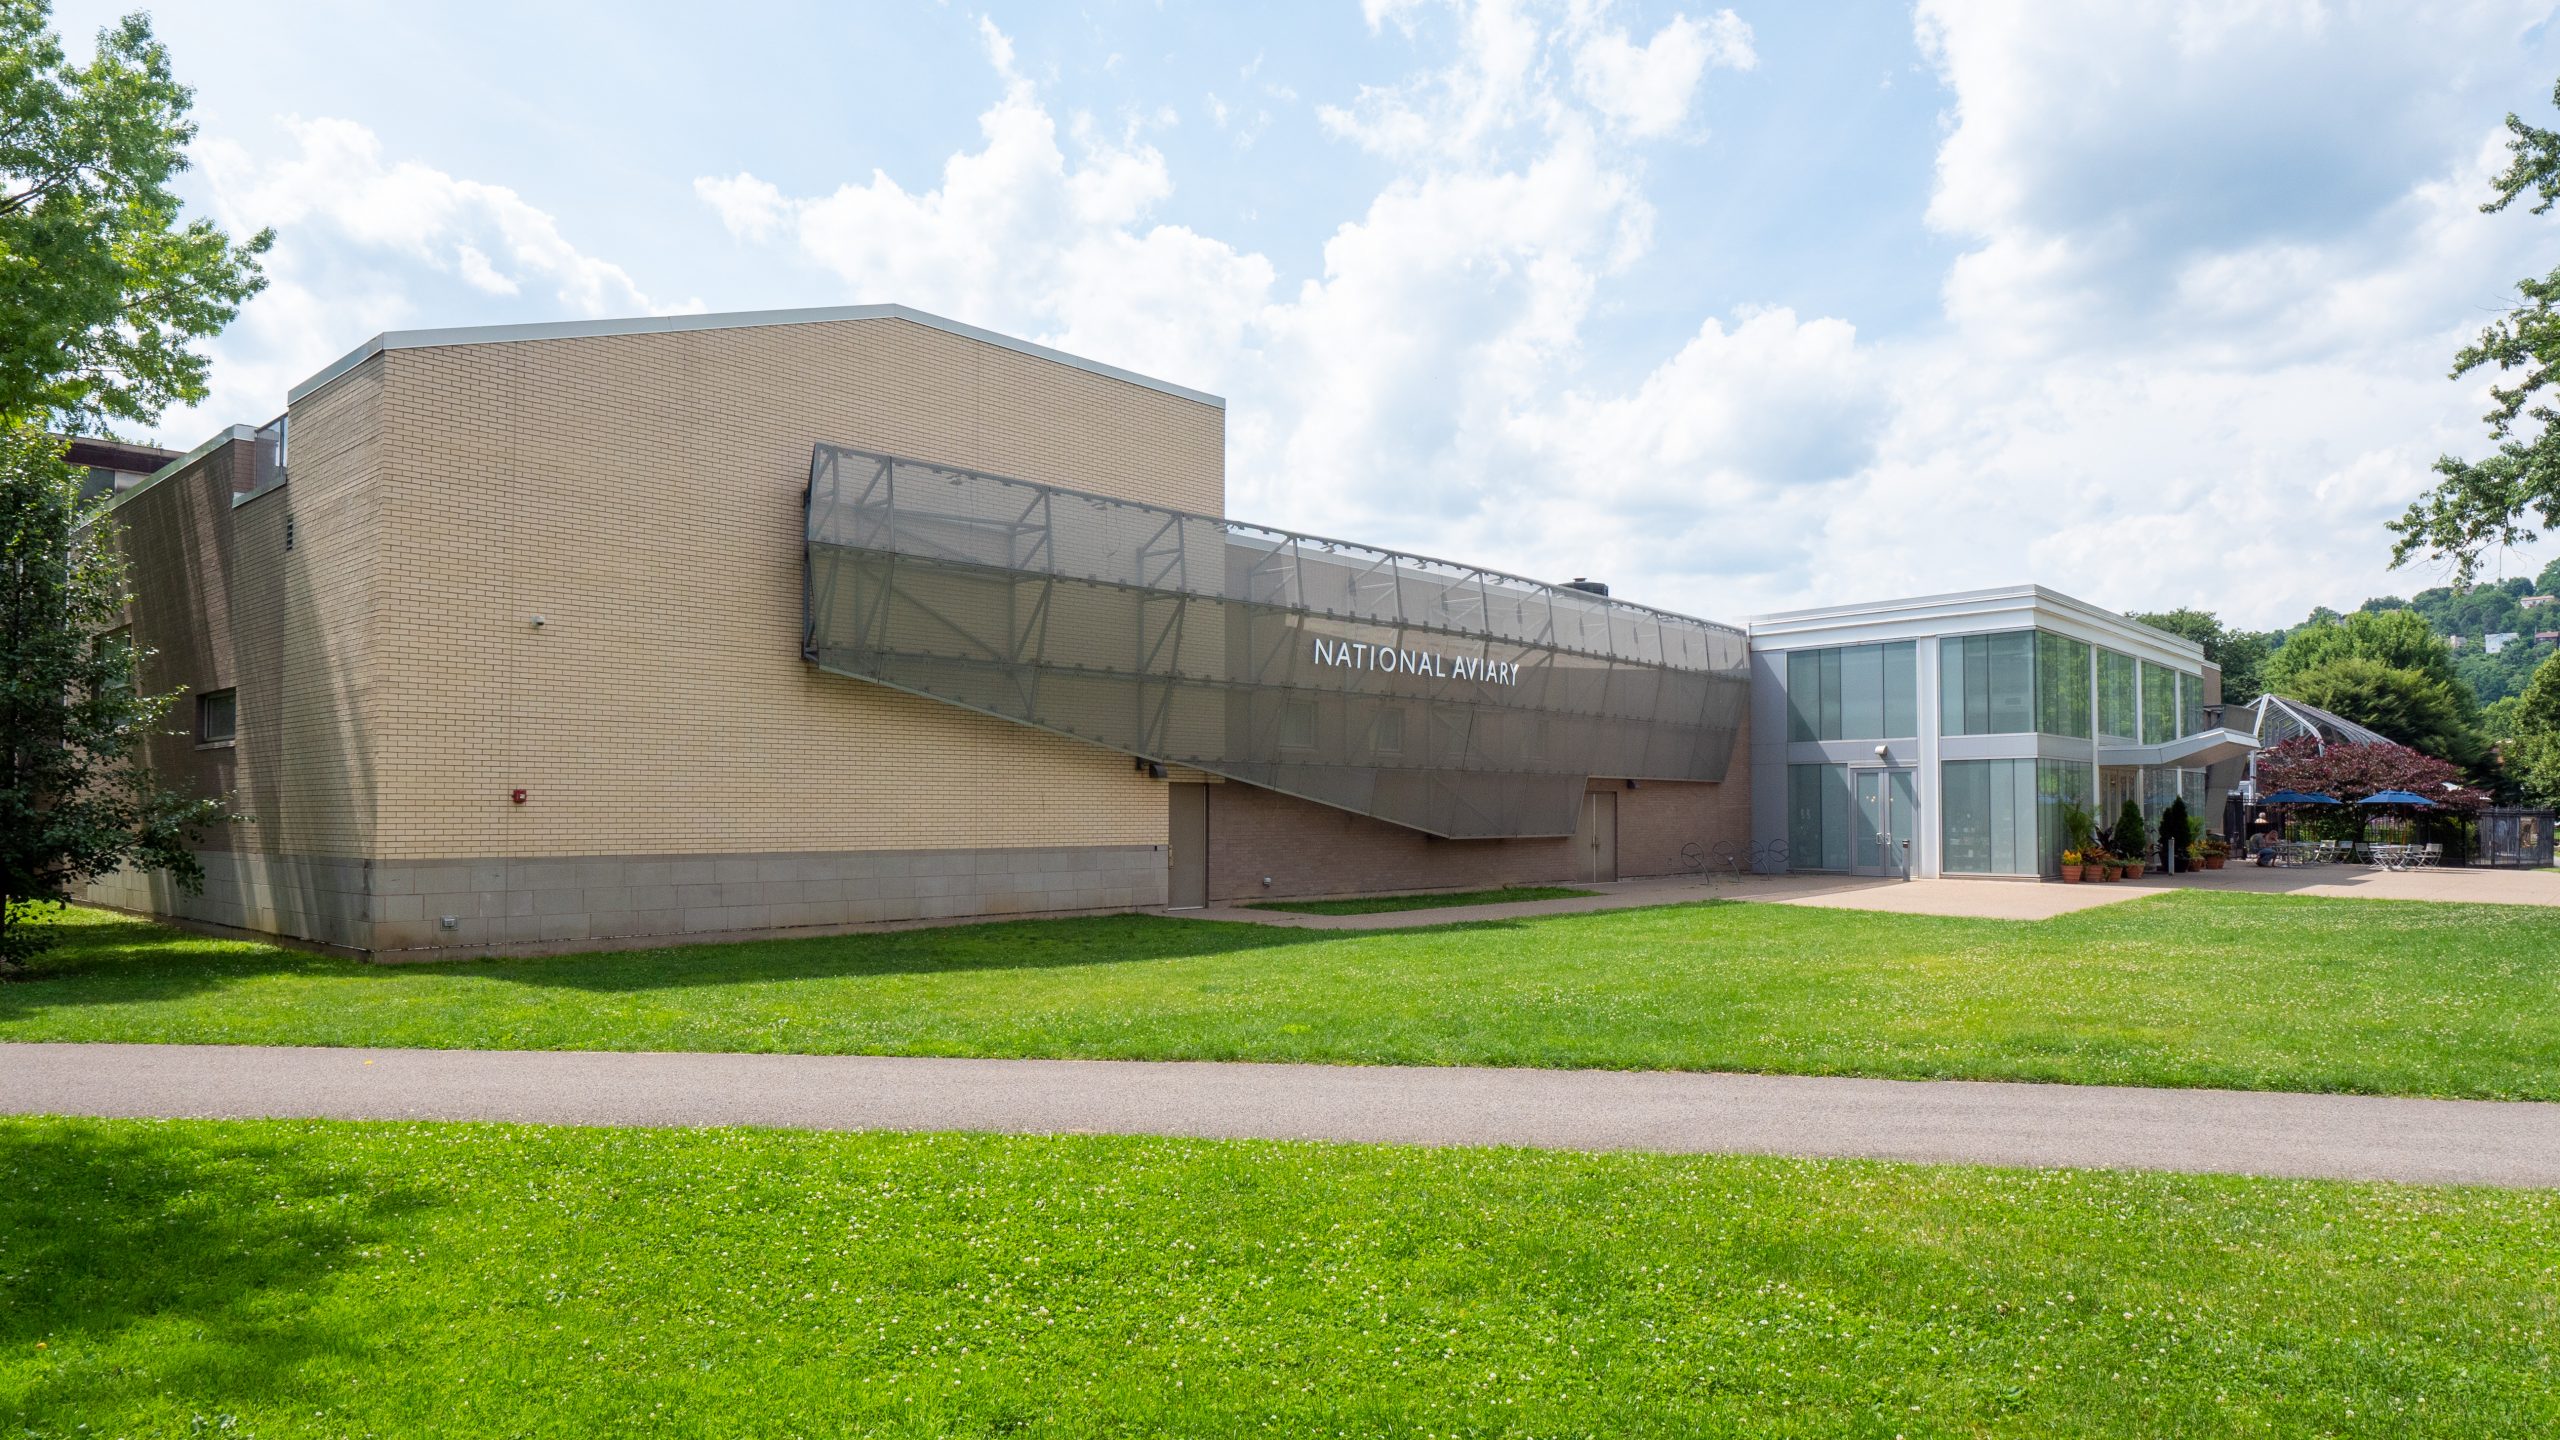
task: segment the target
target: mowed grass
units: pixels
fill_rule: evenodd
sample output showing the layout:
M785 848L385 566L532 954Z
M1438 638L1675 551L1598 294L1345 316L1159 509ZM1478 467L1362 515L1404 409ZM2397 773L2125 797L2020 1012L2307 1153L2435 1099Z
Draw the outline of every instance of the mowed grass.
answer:
M1148 1058L1689 1069L2560 1099L2560 910L2186 892L2027 923L1726 903L1352 934L1132 916L1020 923L538 959L385 967L179 933L95 912L76 914L33 978L0 985L0 1039Z
M1339 916L1586 897L1598 892L1557 886L1519 886L1477 891L1365 896L1337 899L1257 902L1247 909Z
M587 1130L458 1125L0 1120L0 1429L11 1435L779 1435L2160 1436L2549 1436L2560 1424L2560 1194L2110 1173L2024 1172L1832 1162L1150 1140Z

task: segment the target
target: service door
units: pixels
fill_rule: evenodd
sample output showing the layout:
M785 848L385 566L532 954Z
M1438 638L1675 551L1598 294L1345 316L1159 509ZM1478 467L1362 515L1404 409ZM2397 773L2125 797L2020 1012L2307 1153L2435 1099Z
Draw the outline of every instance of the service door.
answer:
M1617 855L1617 793L1609 791L1586 792L1576 839L1577 878L1586 882L1613 881L1618 878Z
M1176 783L1165 786L1169 799L1168 906L1175 909L1200 908L1207 904L1208 784Z

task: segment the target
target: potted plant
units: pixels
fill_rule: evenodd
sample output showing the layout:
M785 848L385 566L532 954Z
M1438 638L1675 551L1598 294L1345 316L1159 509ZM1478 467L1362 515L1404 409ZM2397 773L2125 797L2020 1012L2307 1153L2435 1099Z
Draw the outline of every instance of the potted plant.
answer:
M2076 849L2066 849L2061 854L2060 877L2064 883L2078 883L2082 881L2083 863L2083 853Z
M2089 851L2084 860L2084 878L2101 882L2115 880L2118 876L2118 867L2114 856L2102 849Z
M2228 842L2220 835L2209 835L2201 842L2203 866L2211 871L2225 868L2230 849Z
M2143 858L2150 846L2150 835L2137 802L2128 796L2121 810L2114 831L2113 847L2122 852L2123 873L2127 879L2139 879L2143 872Z

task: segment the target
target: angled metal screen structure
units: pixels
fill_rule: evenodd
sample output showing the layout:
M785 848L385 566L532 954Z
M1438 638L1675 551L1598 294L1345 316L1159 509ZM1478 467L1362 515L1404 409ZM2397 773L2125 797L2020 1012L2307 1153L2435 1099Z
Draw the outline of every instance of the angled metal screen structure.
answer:
M1570 835L1587 777L1722 781L1747 701L1747 637L1736 629L1486 570L887 455L818 445L807 499L804 655L820 667L1167 763L1185 765L1448 838Z

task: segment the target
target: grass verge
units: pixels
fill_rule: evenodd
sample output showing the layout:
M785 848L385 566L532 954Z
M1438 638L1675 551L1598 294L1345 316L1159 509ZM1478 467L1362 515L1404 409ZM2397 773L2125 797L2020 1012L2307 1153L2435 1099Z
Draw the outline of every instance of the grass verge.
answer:
M0 1140L0 1428L23 1435L976 1434L1116 1436L1265 1434L1954 1436L2549 1435L2560 1423L2560 1194L1829 1162L1145 1140L582 1130L463 1125L6 1120Z
M1338 899L1258 902L1244 908L1321 915L1355 915L1585 897L1598 893L1583 889L1549 886L1525 886L1473 891L1367 896Z
M383 967L177 932L96 912L77 913L31 979L0 985L0 1039L1198 1059L1719 1070L2560 1099L2560 909L2174 892L2031 923L1744 904L1689 905L1365 933L1117 916L494 962Z

